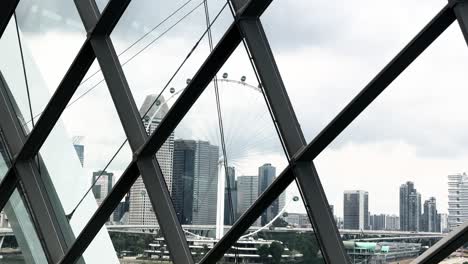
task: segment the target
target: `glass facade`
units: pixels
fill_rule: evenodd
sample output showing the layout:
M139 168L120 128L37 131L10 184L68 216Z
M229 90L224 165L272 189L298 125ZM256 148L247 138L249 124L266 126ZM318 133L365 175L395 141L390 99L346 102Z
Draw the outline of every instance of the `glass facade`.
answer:
M467 140L450 127L463 127L464 91L461 78L468 56L463 37L468 40L468 5L456 0L444 6L429 0L416 15L408 15L407 6L399 2L371 4L363 0L352 4L342 1L318 3L302 0L292 3L261 0L201 1L91 1L25 0L0 2L0 264L27 263L181 263L393 263L397 262L436 263L451 255L468 259L463 184L467 174L451 171L464 169L468 157L462 146ZM388 86L390 91L369 106ZM379 20L375 14L388 10Z

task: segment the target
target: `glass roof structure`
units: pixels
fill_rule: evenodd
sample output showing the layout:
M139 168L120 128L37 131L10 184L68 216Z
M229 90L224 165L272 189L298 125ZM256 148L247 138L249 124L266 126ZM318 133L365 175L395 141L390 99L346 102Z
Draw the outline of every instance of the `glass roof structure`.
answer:
M20 256L25 263L118 263L127 256L180 264L203 263L339 263L358 263L348 255L344 242L345 236L357 237L363 230L349 230L339 227L315 163L318 157L456 20L464 37L468 42L468 1L449 1L340 111L311 140L307 141L290 98L261 19L273 1L265 0L193 1L170 3L158 14L159 1L111 0L107 1L83 0L68 1L2 0L0 6L0 206L10 223L3 228L0 214L0 255L6 258ZM468 221L446 234L431 231L415 234L436 243L422 253L416 252L412 263L438 263L468 242ZM92 178L86 165L86 144L68 134L78 122L89 134L94 161ZM157 41L178 51L170 54L151 50L151 45ZM306 223L287 210L299 201ZM384 231L376 235L399 236L414 239L412 232ZM233 77L226 70L240 68L250 73ZM164 42L163 36L178 30L173 42ZM380 250L379 243L363 240L355 245L369 245ZM382 252L392 252L399 246L389 243ZM290 232L298 242L280 240ZM287 191L291 185L297 188L296 196ZM6 246L13 235L16 242ZM265 245L268 251L265 255L260 252ZM145 43L145 37L155 37ZM153 28L154 21L162 21Z

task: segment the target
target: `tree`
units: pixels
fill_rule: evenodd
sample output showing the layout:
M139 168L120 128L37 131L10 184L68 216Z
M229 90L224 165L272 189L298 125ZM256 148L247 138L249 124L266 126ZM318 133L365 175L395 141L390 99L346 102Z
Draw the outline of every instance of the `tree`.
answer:
M269 247L269 252L271 256L272 254L273 263L278 264L281 262L281 258L284 251L284 248L282 244L276 241L275 241L271 243Z
M285 221L285 220L281 218L277 218L273 223L272 225L275 227L286 227L290 224L289 223Z
M264 244L257 248L258 255L259 255L262 262L262 263L266 263L266 262L268 258L269 252L270 254L268 245Z

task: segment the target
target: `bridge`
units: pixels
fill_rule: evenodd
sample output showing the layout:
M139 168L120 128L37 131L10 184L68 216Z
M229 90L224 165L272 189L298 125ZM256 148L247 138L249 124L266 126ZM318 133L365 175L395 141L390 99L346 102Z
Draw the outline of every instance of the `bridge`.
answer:
M441 238L445 236L445 233L428 232L400 231L390 230L361 230L339 229L340 234L345 235L351 235L368 237L379 236L402 237L412 238L416 237L433 238ZM111 232L147 233L159 230L159 225L107 225L106 228ZM314 232L313 228L284 227L274 227L273 229L269 229L268 232ZM214 225L182 225L183 229L190 232L199 231L214 231L217 227ZM248 232L254 232L262 227L252 226L248 230ZM226 225L224 230L229 230L231 226Z

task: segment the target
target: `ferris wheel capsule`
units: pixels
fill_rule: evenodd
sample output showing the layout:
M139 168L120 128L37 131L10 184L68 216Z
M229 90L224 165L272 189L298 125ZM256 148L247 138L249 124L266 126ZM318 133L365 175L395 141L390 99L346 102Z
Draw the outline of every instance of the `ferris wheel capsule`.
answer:
M242 76L241 79L242 82L245 82L246 80L246 76Z
M188 78L187 77L186 84L188 84L192 81L190 80L192 79Z
M221 76L225 79L228 78L228 73L223 73L223 76Z
M174 93L175 92L175 88L173 87L170 88L170 93Z

